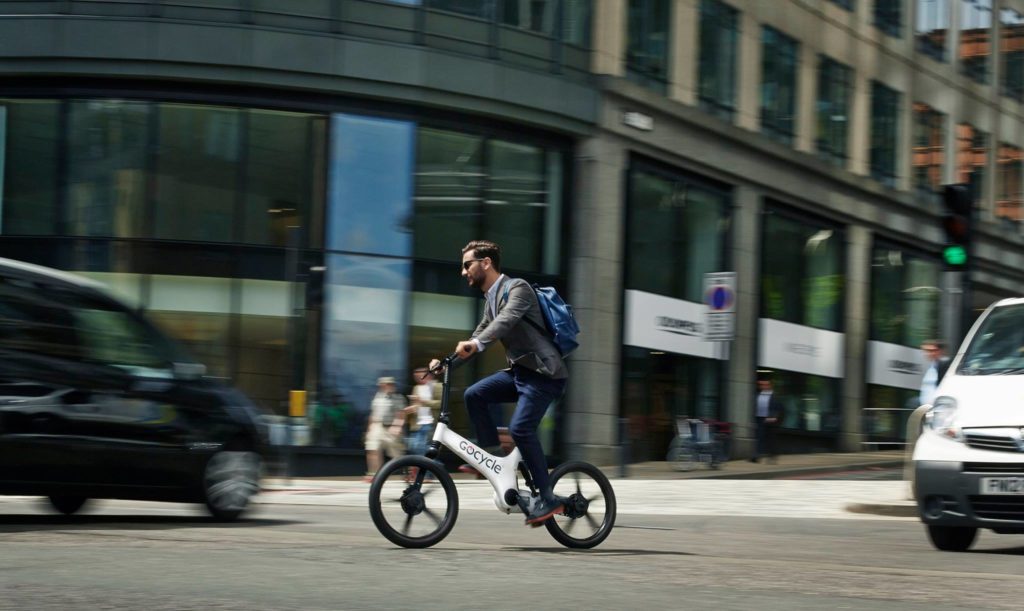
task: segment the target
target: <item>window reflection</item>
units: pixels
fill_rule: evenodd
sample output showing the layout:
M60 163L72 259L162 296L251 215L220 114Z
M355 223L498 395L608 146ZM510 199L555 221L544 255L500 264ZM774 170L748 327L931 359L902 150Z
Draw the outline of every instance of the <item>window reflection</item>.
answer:
M288 345L288 327L293 308L302 308L302 291L296 291L293 297L289 283L280 281L242 280L240 284L241 296L241 310L239 314L239 335L237 349L237 373L235 377L236 385L258 404L279 413L287 413L288 392L291 387L294 364L291 358L291 351L298 348Z
M960 49L960 62L961 70L972 79L981 83L988 83L989 59L992 53L991 42L992 12L992 0L961 0Z
M897 159L900 105L900 93L876 81L872 81L871 120L871 138L870 161L871 173L874 178L889 186L895 186L897 171Z
M705 418L713 420L721 419L719 389L721 366L720 362L691 356L654 351L645 348L626 346L624 352L622 410L627 421L632 461L664 460L673 437L677 434L676 423L678 418Z
M464 244L475 238L482 214L481 199L484 179L483 162L483 139L476 136L421 127L418 134L416 177L414 251L417 258L440 260L450 260Z
M736 82L739 11L720 0L700 0L699 49L699 75L698 96L701 108L727 121L731 121L735 112L736 96Z
M874 25L886 34L896 37L900 37L902 28L902 18L903 4L904 0L874 0Z
M537 147L495 140L488 142L488 173L485 196L485 238L494 241L502 246L502 265L508 269L540 270L543 253L543 230L549 196L546 183L546 163L544 151Z
M412 174L414 123L342 114L335 114L332 119L332 146L329 173L329 202L327 224L327 243L328 249L409 257L412 243Z
M495 241L503 247L503 267L514 270L556 273L559 266L559 250L562 207L562 153L538 146L422 127L418 133L416 175L414 231L414 253L417 258L452 262L461 247L473 239L483 238Z
M159 110L160 151L157 163L157 180L154 237L166 239L208 241L230 241L235 225L234 215L242 123L242 112L234 109L170 104L161 104Z
M984 201L984 195L983 191L985 170L987 163L988 147L988 135L970 124L964 123L957 125L956 183L971 183L978 192L974 195L978 201Z
M54 101L22 100L0 100L0 105L6 118L6 136L4 156L4 172L0 177L0 201L2 205L3 221L0 230L4 234L48 235L56 232L55 217L58 176L58 125L59 103Z
M1000 12L1001 32L1002 72L1002 93L1017 100L1024 100L1024 15L1010 8L1002 8Z
M644 85L664 91L668 78L669 28L670 4L669 0L629 0L626 51L626 71L629 78Z
M334 444L354 448L361 448L361 438L378 376L392 376L405 382L407 376L407 314L410 285L411 263L407 260L362 256L328 255L323 316L321 383L322 395L333 403L345 407L344 429L336 433Z
M950 9L949 0L917 0L915 31L918 51L930 56L939 61L945 61L945 50L950 22Z
M796 40L766 25L763 30L762 82L761 91L761 121L762 131L786 144L791 144L794 136L795 101L796 97L796 79L799 44Z
M853 84L853 73L851 68L824 55L819 55L818 77L816 149L822 157L840 166L844 166L847 158L850 101Z
M839 330L842 319L844 276L842 265L844 260L842 233L836 229L800 222L770 209L764 218L762 244L762 316L773 319L835 331Z
M288 226L309 228L318 208L312 204L321 200L323 192L321 159L325 156L324 146L326 125L324 117L294 113L251 110L248 115L246 144L247 154L244 221L241 239L244 243L283 246L288 244Z
M919 257L897 248L881 246L873 250L871 278L872 288L871 339L913 347L917 347L923 342L938 335L939 302L941 291L939 284L940 268L938 262Z
M232 374L230 333L232 280L228 278L215 278L188 276L151 275L150 280L149 317L170 335L180 341L197 360L206 365L210 374L217 377L230 378Z
M146 103L106 100L72 101L69 106L68 161L68 232L75 235L99 236L143 237L147 148L150 105Z
M918 102L913 105L914 119L914 137L912 163L913 167L914 187L922 191L932 192L937 190L942 183L943 177L943 167L945 155L944 147L945 115L926 104Z
M628 216L629 220L627 288L699 302L703 301L703 277L706 272L721 271L723 263L723 243L728 230L726 206L729 199L726 193L679 176L639 167L631 172Z
M995 216L1013 221L1022 221L1022 178L1024 178L1024 159L1021 148L1005 143L1001 143L998 150L997 162L998 182L998 194L995 204Z

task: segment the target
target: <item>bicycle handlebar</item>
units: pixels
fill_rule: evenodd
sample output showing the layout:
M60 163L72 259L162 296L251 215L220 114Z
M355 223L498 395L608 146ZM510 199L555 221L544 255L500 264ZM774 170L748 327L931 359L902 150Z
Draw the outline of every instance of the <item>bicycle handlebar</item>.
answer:
M429 370L436 375L442 373L444 368L450 366L455 360L460 358L457 352L453 352L440 360L436 368Z

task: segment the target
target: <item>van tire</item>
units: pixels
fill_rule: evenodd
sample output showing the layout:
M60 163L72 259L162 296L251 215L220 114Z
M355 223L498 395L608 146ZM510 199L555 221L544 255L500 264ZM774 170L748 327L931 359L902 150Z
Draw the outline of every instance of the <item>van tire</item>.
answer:
M962 552L967 550L973 543L976 537L978 528L974 527L957 527L934 525L928 525L927 527L930 540L937 549L944 551Z

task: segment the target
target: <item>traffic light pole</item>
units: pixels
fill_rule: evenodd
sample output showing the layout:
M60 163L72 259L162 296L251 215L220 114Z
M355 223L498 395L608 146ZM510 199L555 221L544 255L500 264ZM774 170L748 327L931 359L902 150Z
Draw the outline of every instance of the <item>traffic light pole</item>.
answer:
M942 337L948 342L948 348L950 352L955 351L960 342L963 325L964 300L963 285L964 272L954 271L943 271L942 276L942 289L940 306L942 315L940 320Z

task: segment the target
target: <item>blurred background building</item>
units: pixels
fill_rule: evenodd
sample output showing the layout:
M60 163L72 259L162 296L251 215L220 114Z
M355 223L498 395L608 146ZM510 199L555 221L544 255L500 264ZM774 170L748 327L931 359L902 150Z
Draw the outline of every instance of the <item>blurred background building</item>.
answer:
M483 303L459 277L460 246L479 236L502 244L506 272L558 287L574 305L583 330L567 396L542 427L550 453L614 464L621 442L629 441L629 460L662 460L681 414L733 422L734 455L750 454L756 371L771 370L786 409L778 441L782 452L871 449L900 440L923 373L920 341L957 332L944 320L939 187L972 180L981 194L968 296L974 308L1020 292L1024 261L1021 225L1024 74L1024 0L134 0L0 1L0 255L66 269L101 280L129 302L147 310L217 375L229 379L267 409L285 415L290 389L308 391L311 445L301 450L313 470L337 469L343 456L362 461L361 434L377 376L392 375L410 385L412 367L447 352L475 326ZM735 340L725 343L702 340L705 273L736 271ZM501 354L489 352L457 375L459 386L503 365ZM456 392L456 427L469 430Z

